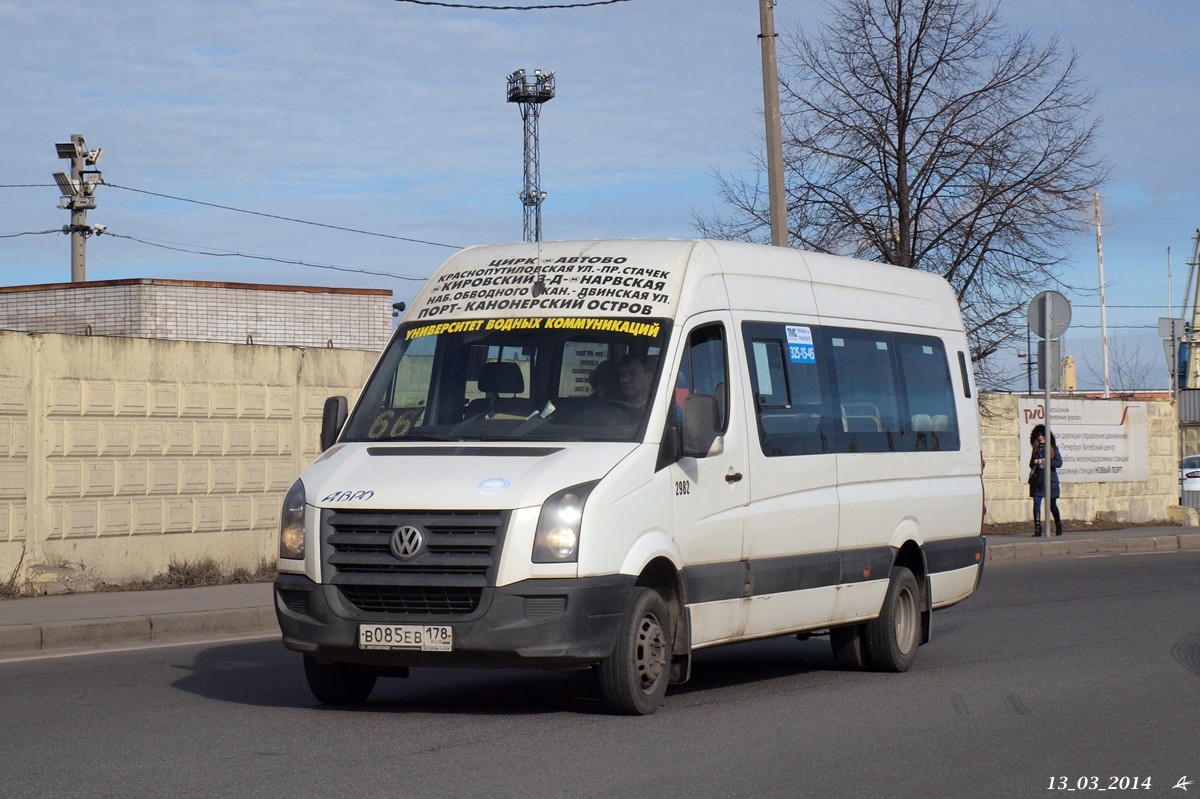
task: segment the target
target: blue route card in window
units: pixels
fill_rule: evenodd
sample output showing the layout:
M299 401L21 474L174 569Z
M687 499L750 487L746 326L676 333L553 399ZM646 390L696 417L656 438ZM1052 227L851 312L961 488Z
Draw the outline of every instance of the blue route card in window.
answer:
M796 326L786 325L785 330L788 348L789 358L792 363L816 363L815 351L811 329L806 326Z

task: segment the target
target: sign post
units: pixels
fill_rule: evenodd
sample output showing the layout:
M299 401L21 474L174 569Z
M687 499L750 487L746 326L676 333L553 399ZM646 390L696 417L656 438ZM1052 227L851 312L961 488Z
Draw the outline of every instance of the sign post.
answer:
M1044 291L1035 296L1028 308L1027 316L1030 327L1037 336L1045 340L1043 360L1058 356L1058 348L1053 346L1069 326L1071 319L1071 305L1064 295L1055 291ZM1051 387L1055 381L1051 376L1059 374L1060 369L1052 369L1049 363L1039 364L1044 392L1044 420L1046 445L1044 451L1044 494L1046 502L1045 522L1049 523L1049 512L1052 500L1053 438L1051 426Z

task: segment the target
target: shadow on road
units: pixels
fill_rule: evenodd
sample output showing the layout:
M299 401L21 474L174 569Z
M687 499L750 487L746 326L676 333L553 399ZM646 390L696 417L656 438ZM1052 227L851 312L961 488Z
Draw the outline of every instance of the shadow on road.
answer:
M556 713L603 714L595 673L590 671L564 673L532 669L445 669L413 668L409 679L380 678L369 701L359 709L327 708L316 701L307 688L300 655L284 649L277 641L258 641L206 647L189 664L176 667L187 672L173 683L175 688L213 700L252 706L319 709L326 712L425 713L509 715ZM672 687L667 696L685 696L835 669L826 638L798 642L791 637L739 644L696 653L690 682Z
M778 638L734 644L701 651L694 654L691 680L682 685L672 686L667 696L691 694L767 681L790 678L810 673L836 670L827 638L819 636L798 642L792 635Z
M315 700L307 687L300 655L286 650L276 640L207 647L199 652L190 664L177 667L188 672L172 683L175 688L213 700L253 706L288 708L312 708L330 712L449 713L484 714L526 714L600 711L589 672L561 673L538 670L504 669L413 669L410 679L380 678L368 704L358 708L327 708Z

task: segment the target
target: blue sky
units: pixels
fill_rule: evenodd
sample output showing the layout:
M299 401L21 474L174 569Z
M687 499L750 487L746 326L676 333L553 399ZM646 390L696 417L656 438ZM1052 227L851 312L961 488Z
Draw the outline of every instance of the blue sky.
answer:
M589 9L525 12L450 10L384 0L207 0L203 4L120 0L85 7L0 0L0 184L52 184L51 173L66 168L53 146L77 132L105 152L99 165L108 181L88 219L115 233L189 249L244 253L361 271L341 271L242 258L192 255L107 236L88 241L88 277L94 280L144 277L393 288L398 299L410 299L420 282L390 276L426 278L454 249L404 239L454 246L521 239L522 129L518 107L505 102L505 76L516 68L556 70L558 95L542 110L541 133L544 238L695 236L693 217L719 209L712 171L746 171L762 138L758 2L751 0L637 0ZM1167 302L1166 249L1172 249L1175 307L1179 306L1200 213L1200 49L1200 4L1187 0L1000 0L1003 21L1076 49L1105 121L1099 148L1114 170L1102 196L1109 341L1162 364L1156 328ZM1072 242L1063 290L1076 306L1066 350L1098 367L1096 234L1086 228ZM68 238L54 234L0 238L0 286L70 280ZM54 188L0 188L0 235L58 229L69 220ZM775 17L780 32L815 28L825 12L812 0L778 0ZM152 192L400 237L366 236L164 199L140 192Z

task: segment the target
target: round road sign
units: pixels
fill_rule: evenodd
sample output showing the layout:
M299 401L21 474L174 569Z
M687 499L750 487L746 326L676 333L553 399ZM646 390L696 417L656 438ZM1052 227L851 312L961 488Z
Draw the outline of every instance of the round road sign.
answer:
M1028 318L1029 326L1036 336L1047 339L1057 339L1065 332L1071 322L1071 305L1064 295L1056 291L1044 291L1035 296L1028 307ZM1047 302L1049 305L1050 319L1048 332L1046 321Z

